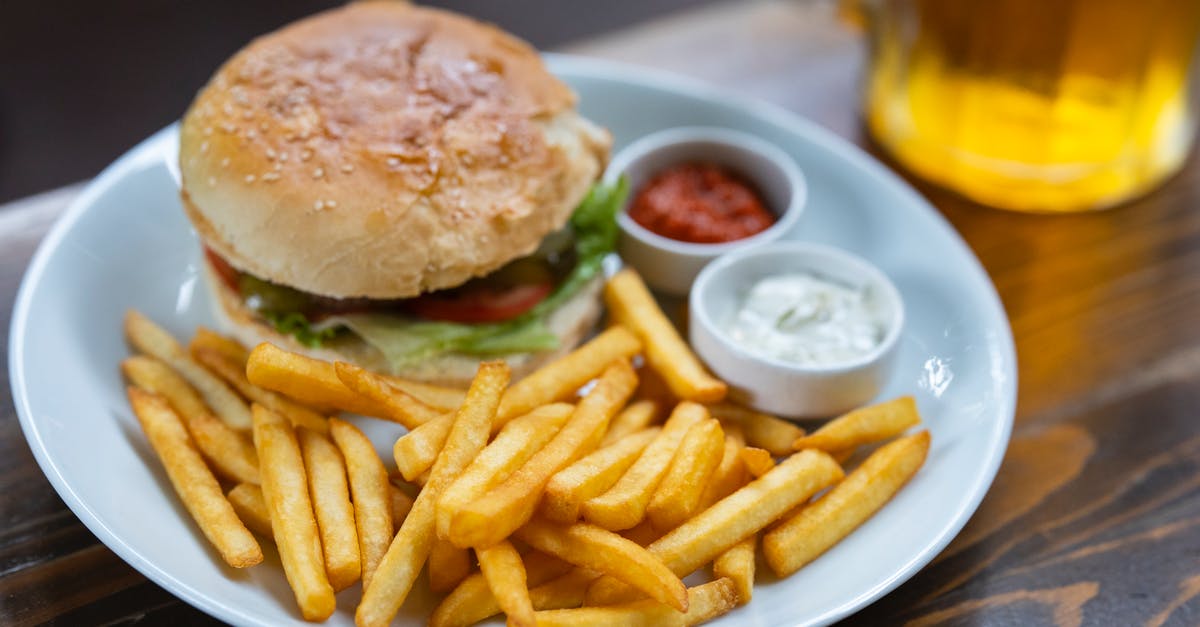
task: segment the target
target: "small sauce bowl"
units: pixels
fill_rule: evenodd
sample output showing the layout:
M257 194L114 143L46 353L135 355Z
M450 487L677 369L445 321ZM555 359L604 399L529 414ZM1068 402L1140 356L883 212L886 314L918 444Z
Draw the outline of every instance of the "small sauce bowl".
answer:
M729 253L706 266L696 279L689 300L689 330L691 345L714 373L731 385L731 398L759 410L790 418L819 418L837 415L872 401L891 377L896 361L898 341L904 325L904 306L897 287L879 269L859 257L833 247L802 242L779 242ZM824 365L803 365L748 350L731 337L726 325L736 314L752 287L762 279L792 272L807 273L857 289L864 289L879 313L882 324L882 339L871 351L852 360Z
M803 174L794 160L781 149L755 136L727 129L711 127L681 127L652 133L632 143L617 153L605 173L605 181L614 182L622 175L628 177L631 194L617 218L621 233L617 249L624 262L635 267L651 287L672 295L687 295L699 271L712 259L736 249L777 240L793 228L803 212L807 198L807 188ZM654 233L632 219L626 212L634 197L651 178L668 168L688 162L707 162L723 167L752 185L759 193L767 209L775 215L776 221L767 229L745 238L723 243L695 243L676 240Z

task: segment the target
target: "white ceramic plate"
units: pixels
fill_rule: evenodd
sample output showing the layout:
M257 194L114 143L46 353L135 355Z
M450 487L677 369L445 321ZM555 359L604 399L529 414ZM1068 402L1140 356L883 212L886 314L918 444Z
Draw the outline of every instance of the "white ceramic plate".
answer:
M632 67L552 55L551 67L580 93L582 113L611 129L618 145L663 128L691 125L725 126L765 137L795 157L810 181L810 206L790 237L838 245L872 261L889 274L901 290L909 318L900 349L898 373L882 395L914 394L934 440L926 466L890 504L842 543L791 578L757 585L753 602L721 619L727 625L819 625L849 615L905 581L939 552L963 526L991 483L1006 447L1015 406L1015 354L1005 313L984 271L950 226L916 193L871 158L825 130L774 107L732 98L713 88ZM183 510L127 406L117 363L129 353L119 329L126 308L138 308L184 338L199 324L212 324L206 295L197 281L198 248L165 164L174 155L175 128L154 135L115 162L86 189L48 235L32 261L17 299L10 336L11 387L24 432L43 471L69 507L111 549L152 580L202 610L230 623L252 625L302 624L276 558L245 572L224 567ZM423 625L433 601L420 583L397 622ZM399 428L379 421L362 421L387 460ZM350 625L358 587L345 591L329 624Z

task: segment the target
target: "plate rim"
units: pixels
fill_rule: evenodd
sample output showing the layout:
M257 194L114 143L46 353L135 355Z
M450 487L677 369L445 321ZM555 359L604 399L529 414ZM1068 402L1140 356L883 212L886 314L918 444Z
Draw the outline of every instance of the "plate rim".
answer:
M978 279L988 306L998 313L1002 323L995 329L1006 376L1001 385L997 420L987 437L992 444L966 499L943 524L933 540L881 582L858 593L825 612L793 624L827 625L859 611L900 586L936 557L956 537L982 502L997 474L1010 439L1016 412L1018 377L1015 345L1007 313L992 281L975 254L946 218L909 184L861 148L798 113L755 98L726 93L713 84L668 71L624 62L559 53L542 53L551 71L596 79L614 80L716 102L791 130L884 182L890 189L927 213L969 261L968 271ZM26 352L23 330L28 326L34 293L54 253L73 226L112 182L125 176L141 161L161 157L162 150L151 150L157 144L169 145L178 128L176 121L135 144L95 176L55 222L40 243L25 270L15 298L9 332L8 360L10 389L21 429L40 469L73 514L109 548L133 568L180 599L218 619L241 625L258 621L194 589L146 559L113 533L72 488L48 453L42 434L33 420L23 358Z

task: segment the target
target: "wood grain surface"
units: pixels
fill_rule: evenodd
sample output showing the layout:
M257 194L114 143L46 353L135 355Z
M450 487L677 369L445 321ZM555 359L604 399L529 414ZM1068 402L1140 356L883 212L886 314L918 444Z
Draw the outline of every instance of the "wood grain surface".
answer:
M912 624L917 625L1200 625L1200 297L1200 166L1194 158L1176 178L1146 197L1108 212L1068 217L1028 216L985 209L914 181L965 237L994 280L1012 323L1019 359L1019 405L1014 436L995 484L961 535L929 566L885 598L846 621L850 625ZM856 87L863 54L857 34L837 20L830 4L781 1L730 2L658 20L565 50L670 69L783 105L878 153L864 136L857 116ZM0 387L0 624L90 624L120 622L208 624L211 620L147 581L101 545L63 505L40 472L20 432L7 386ZM5 329L19 279L37 242L75 189L69 189L0 209L0 322Z

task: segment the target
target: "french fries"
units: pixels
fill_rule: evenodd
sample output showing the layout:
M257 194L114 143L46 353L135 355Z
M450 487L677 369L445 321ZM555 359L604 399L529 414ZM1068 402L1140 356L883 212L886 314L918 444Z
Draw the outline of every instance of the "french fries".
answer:
M687 593L682 581L644 548L610 531L584 523L561 525L534 518L516 532L517 538L537 549L584 568L609 575L643 592L652 598L681 612L687 611Z
M787 576L819 556L859 526L895 495L914 475L926 458L930 442L928 430L893 441L874 452L843 481L818 500L764 536L763 549L768 564L778 576Z
M125 359L121 364L123 373L135 386L163 397L182 420L195 444L202 454L212 465L214 471L223 477L240 482L259 483L259 476L257 455L249 437L243 432L235 430L223 421L212 415L195 390L171 368L156 358L140 355Z
M225 495L233 507L235 512L250 531L269 538L273 537L269 513L259 485L250 483L239 483Z
M739 542L761 530L785 513L843 477L843 470L826 454L818 451L806 450L792 456L762 477L748 484L697 515L649 545L646 549L680 578L690 574ZM590 604L605 605L633 599L629 589L610 577L602 577L589 588L587 600Z
M353 507L351 503L345 463L338 448L323 434L300 427L296 431L308 480L309 492L320 534L327 577L334 590L339 591L348 587L361 577L361 557Z
M459 548L444 540L435 540L430 551L428 566L429 584L431 592L440 593L448 592L453 589L463 581L470 573L473 567L470 550Z
M359 544L361 564L361 578L365 587L369 582L393 538L394 523L392 517L392 487L388 482L387 471L371 443L359 429L350 423L337 418L331 418L329 422L330 434L341 453L346 464L349 489L352 497L355 525Z
M325 410L344 411L369 416L389 418L388 409L356 393L345 386L338 377L334 364L281 349L271 344L264 343L257 346L251 351L246 363L246 375L251 384L274 391L313 407Z
M285 418L259 404L253 407L253 436L261 464L263 498L269 512L272 530L286 576L304 618L311 621L325 620L334 612L336 603L333 589L326 574L320 538L309 493L301 451L292 426Z
M437 515L437 526L439 537L448 538L452 514L483 496L487 490L510 475L550 440L572 414L573 406L563 403L554 403L534 410L525 416L509 422L496 437L442 494L438 502Z
M617 531L631 528L641 522L654 491L666 473L675 453L690 427L708 418L708 414L702 405L683 401L674 410L659 434L627 472L606 492L585 502L581 507L584 519L603 528Z
M663 479L659 484L646 509L646 515L656 529L665 531L672 529L692 515L697 509L704 487L721 461L724 445L724 435L719 423L711 418L691 426L680 444Z
M386 410L387 418L400 423L408 429L413 429L442 415L445 411L431 407L390 382L384 377L358 366L342 362L334 362L336 376L347 387L362 397L366 398Z
M164 467L174 489L205 536L219 552L226 563L235 568L245 568L260 563L263 558L261 547L237 515L191 441L182 422L164 398L131 386L127 391L129 399L139 423Z
M633 433L580 459L554 475L548 483L541 504L541 512L549 520L561 523L571 523L579 519L581 506L583 502L606 491L621 478L640 456L645 448L657 437L661 429L654 427Z
M135 310L126 312L124 323L125 334L135 349L167 364L198 391L208 406L214 410L219 418L235 429L249 430L251 426L251 415L248 405L222 381L193 360L179 343L166 331Z
M711 582L687 589L688 611L682 614L652 600L638 601L614 606L541 611L536 613L537 625L541 627L590 627L599 625L619 627L624 626L688 626L698 624L729 612L736 606L739 599L735 584L729 578L721 578Z
M482 573L476 573L469 576L444 599L430 615L429 627L468 627L501 611ZM536 588L572 572L580 572L570 564L540 552L533 551L522 557L531 599L535 609L549 609L547 593ZM581 604L583 599L583 591L587 583L599 575L592 572L590 579L575 587Z
M356 623L361 627L387 625L398 612L428 556L436 536L436 502L442 492L485 446L501 397L510 377L509 368L502 362L486 362L481 364L462 407L458 411L443 451L434 464L430 478L419 494L412 509L392 541L382 561L364 590L362 599L356 611Z
M743 605L751 601L756 565L756 557L757 535L752 535L732 547L717 557L713 563L713 575L718 578L729 578L735 586L738 598L738 604Z
M692 351L660 309L639 275L627 267L612 277L605 286L604 297L611 317L632 330L645 345L645 357L650 366L662 376L676 397L685 400L708 403L717 402L725 397L727 390L726 384L708 374Z
M611 418L632 393L636 385L636 376L628 362L621 359L606 368L595 386L578 404L571 417L550 442L490 492L488 499L480 499L453 513L448 538L460 547L485 547L498 543L528 521L532 516L546 484L554 474L596 447Z
M793 453L793 448L788 444L805 435L805 430L793 423L764 413L752 410L729 403L719 403L708 407L713 416L724 423L739 425L742 430L746 444L769 451L774 456L781 457Z
M510 625L694 625L751 602L759 544L771 570L784 577L823 554L886 504L917 472L929 451L929 434L900 435L920 422L911 396L848 412L809 435L791 422L722 401L726 385L708 374L679 337L636 274L627 268L605 288L613 324L596 338L510 386L508 365L485 361L466 391L376 373L348 363L321 361L263 344L252 350L212 330L199 328L187 348L135 311L126 315L124 331L139 354L121 362L134 412L190 514L227 563L243 568L264 559L255 533L274 540L302 616L321 621L335 612L336 592L363 581L355 618L360 627L385 626L398 614L422 569L428 571L430 591L445 595L428 619L432 627L466 627L503 611ZM373 443L353 424L325 414L348 411L402 422L410 431L392 444L398 471L390 477ZM847 476L840 464L859 462L858 446L885 442ZM688 589L682 579L710 565L712 581ZM239 407L247 414L250 431L237 430ZM237 483L224 494L216 476ZM659 410L674 405L659 427ZM630 363L642 363L643 381Z
M608 330L561 358L539 369L514 385L506 392L492 428L494 433L511 419L527 413L540 405L568 399L583 385L597 376L612 362L629 358L641 348L640 342L626 329L618 327ZM394 456L404 477L411 481L431 467L448 435L452 416L444 415L415 429L398 439L394 447Z
M220 334L204 326L199 326L188 346L189 353L195 358L197 353L201 350L207 350L214 351L237 364L243 371L250 351L238 341Z
M812 434L795 439L792 447L796 450L814 448L833 453L852 451L859 446L896 437L920 423L914 397L905 396L896 399L854 410L827 423Z
M645 399L630 403L626 408L613 418L600 446L606 446L615 442L628 435L639 432L645 429L657 419L659 412L659 404L654 401Z
M507 616L509 627L535 627L534 609L529 594L524 565L519 555L510 542L503 541L495 545L476 551L481 571L498 605Z
M281 414L298 427L303 427L323 434L328 433L328 424L326 418L313 410L272 391L251 384L245 375L243 367L217 351L199 347L193 354L197 361L240 393L243 397Z
M770 452L763 449L752 447L741 448L740 455L743 463L748 472L755 478L761 477L775 467L775 462Z

